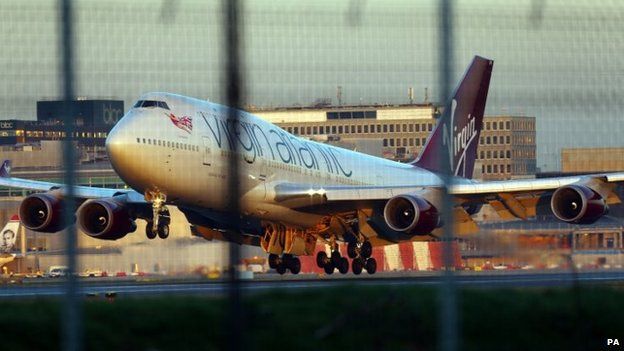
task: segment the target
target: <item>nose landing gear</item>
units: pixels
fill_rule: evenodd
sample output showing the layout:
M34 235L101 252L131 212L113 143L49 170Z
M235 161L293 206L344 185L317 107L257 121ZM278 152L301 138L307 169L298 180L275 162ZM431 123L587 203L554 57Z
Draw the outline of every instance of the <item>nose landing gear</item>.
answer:
M152 219L147 221L146 228L146 235L148 239L153 239L157 236L165 240L169 235L170 214L165 204L167 195L157 190L150 190L145 192L145 200L152 204Z

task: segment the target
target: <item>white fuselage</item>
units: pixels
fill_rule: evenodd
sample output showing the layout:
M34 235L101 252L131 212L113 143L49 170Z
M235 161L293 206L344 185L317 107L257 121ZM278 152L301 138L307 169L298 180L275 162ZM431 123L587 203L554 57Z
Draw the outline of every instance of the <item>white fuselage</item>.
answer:
M320 219L319 215L297 212L281 205L274 200L272 189L278 183L310 184L315 186L364 185L386 186L393 185L410 185L426 187L440 187L443 181L434 173L412 166L297 137L250 113L239 111L237 124L228 119L229 108L209 102L167 93L151 93L141 96L142 100L165 101L168 109L160 107L131 108L109 134L106 144L112 165L121 178L136 191L158 190L167 195L167 201L174 204L224 210L230 200L227 186L230 175L228 165L232 157L238 162L240 198L240 205L243 213L264 219L302 227L313 226Z

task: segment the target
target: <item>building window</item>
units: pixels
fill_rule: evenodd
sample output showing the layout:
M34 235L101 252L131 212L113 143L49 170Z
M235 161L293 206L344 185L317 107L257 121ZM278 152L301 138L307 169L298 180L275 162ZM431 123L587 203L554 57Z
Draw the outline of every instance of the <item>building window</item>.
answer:
M433 125L434 124L430 123L428 125L428 131L432 131L433 127Z
M368 125L365 125L364 128L364 133L368 133L369 132Z
M492 144L497 144L498 138L497 136L493 136L492 139Z
M387 125L383 125L383 132L386 133L388 132L388 126Z
M420 146L421 145L421 141L420 138L416 138L415 140L416 144L416 146Z
M386 147L388 146L388 139L385 139L384 137L383 142L383 146Z
M351 125L351 133L354 134L355 134L355 125Z
M315 126L313 128L313 134L316 134L314 135L318 134L318 128L319 127Z
M490 159L491 157L491 152L489 149L487 152L487 159Z
M422 142L423 147L426 143L426 138L422 138L421 140Z
M376 129L377 133L381 133L381 125L377 124L379 125L376 125Z
M402 130L404 133L407 132L407 124L403 124L402 126Z
M423 123L421 126L421 129L423 132L427 130L426 128L426 124Z
M414 132L414 126L413 124L409 124L409 131L410 133Z
M482 173L485 173L485 165L482 165Z
M507 173L511 173L511 165L509 164L506 165L507 171Z
M486 130L490 130L490 122L486 122L486 127L485 128Z
M506 136L506 144L510 144L510 136Z
M510 159L511 157L511 152L512 151L508 150L506 152L506 158Z
M498 129L497 126L497 122L492 122L492 126L493 128L491 129L496 130Z
M420 132L420 124L416 124L415 127L416 132Z
M389 126L389 130L392 134L394 131L394 125L392 124L390 125Z
M487 165L487 172L485 173L492 173L491 165Z
M480 151L480 159L484 159L485 153L484 155L484 151Z
M309 127L306 127L306 134L309 135L310 135L312 130L311 127L307 126Z
M506 121L505 123L506 125L506 129L509 130L511 129L511 123L510 121Z
M493 171L494 173L498 173L498 165L496 164L494 165L493 166Z
M362 127L363 126L359 125L357 127L357 133L362 133Z
M499 123L499 129L502 130L503 130L503 123L501 120Z
M487 137L486 138L486 144L491 144L491 140L489 136Z
M409 140L409 146L412 147L414 146L414 140L415 139L411 138Z
M403 138L403 146L407 146L407 138Z
M395 146L395 140L393 139L389 139L390 145L390 146L394 147L392 146Z

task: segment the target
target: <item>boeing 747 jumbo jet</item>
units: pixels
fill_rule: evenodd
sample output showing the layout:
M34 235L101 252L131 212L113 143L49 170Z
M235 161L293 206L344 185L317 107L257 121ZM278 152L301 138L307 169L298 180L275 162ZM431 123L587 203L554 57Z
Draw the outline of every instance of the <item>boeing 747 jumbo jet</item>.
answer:
M472 181L472 177L493 63L488 59L475 57L453 95L418 159L410 164L399 163L300 138L247 112L238 111L238 120L229 120L230 108L213 103L167 93L150 93L143 95L110 132L106 141L107 151L114 170L133 189L123 190L77 186L75 190L79 205L75 216L78 227L87 235L104 240L115 240L135 232L137 219L147 220L146 236L166 238L169 232L169 206L176 206L184 213L194 233L207 238L260 246L269 254L269 265L282 274L287 270L297 274L302 266L297 256L313 255L317 242L328 243L332 249L329 258L324 251L317 254L317 264L329 273L337 269L342 273L349 271L349 260L340 254L339 245L345 242L353 273L375 273L377 264L371 256L373 246L435 238L441 231L441 191L444 187L441 171L450 167L452 183L447 189L453 198L453 234L459 236L476 232L478 227L471 217L483 204L490 203L508 218L527 218L534 215L538 202L549 199L553 214L563 222L590 223L605 215L609 204L620 202L614 191L616 183L624 180L624 173L616 173L556 178L485 182ZM26 197L21 204L19 214L24 227L40 232L62 231L63 185L10 177L10 162L5 162L0 170L0 185L42 191ZM239 162L240 213L227 213L230 200L227 185L229 161Z

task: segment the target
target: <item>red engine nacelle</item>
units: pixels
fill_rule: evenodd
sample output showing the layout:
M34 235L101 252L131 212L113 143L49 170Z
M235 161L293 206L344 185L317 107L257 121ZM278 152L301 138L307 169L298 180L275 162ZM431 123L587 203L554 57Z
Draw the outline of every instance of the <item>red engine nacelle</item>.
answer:
M63 224L63 202L60 195L52 193L40 193L30 195L21 202L19 209L19 215L22 223L25 227L34 231L52 233L62 230L70 224L66 225Z
M114 240L119 239L136 230L136 224L126 207L122 204L111 199L98 199L85 202L77 211L77 219L79 227L85 234L98 239L109 240Z
M551 198L551 208L554 215L559 219L566 222L581 223L593 223L608 212L608 207L604 198L594 190L584 185L570 185L559 188L555 191Z
M391 198L386 204L384 210L384 218L387 225L393 230L406 233L412 235L423 235L431 233L440 223L440 218L438 210L430 203L421 197L413 195L401 195Z

